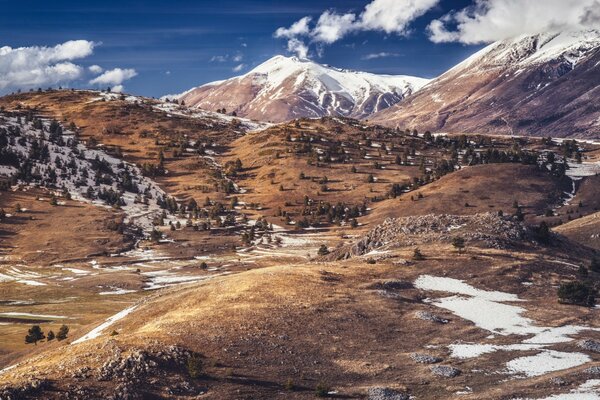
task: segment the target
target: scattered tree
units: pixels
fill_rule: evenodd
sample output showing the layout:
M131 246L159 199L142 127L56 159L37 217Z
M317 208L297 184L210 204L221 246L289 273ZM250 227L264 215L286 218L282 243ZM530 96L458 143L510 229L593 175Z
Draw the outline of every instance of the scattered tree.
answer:
M463 252L463 250L465 247L465 240L463 237L457 236L452 239L452 246L458 250L459 254Z
M63 324L59 329L59 330L56 336L57 340L61 341L66 339L68 336L69 331L69 327L68 326Z
M42 340L46 337L45 336L42 330L39 325L34 325L28 330L28 334L25 337L25 343L30 344L28 343L32 343L37 346L37 342Z

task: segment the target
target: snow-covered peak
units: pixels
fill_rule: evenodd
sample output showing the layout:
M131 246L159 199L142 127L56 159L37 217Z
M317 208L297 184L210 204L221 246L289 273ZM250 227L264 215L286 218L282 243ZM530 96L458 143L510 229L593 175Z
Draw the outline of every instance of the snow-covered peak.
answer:
M178 98L182 98L188 105L209 109L224 108L235 111L239 115L265 120L282 121L300 117L343 116L362 118L393 105L420 89L430 81L428 79L399 75L382 75L341 69L317 63L311 60L278 55L271 58L245 74L219 82L213 82L199 87Z
M600 30L590 29L590 30L549 33L543 33L531 35L522 35L517 37L496 42L484 48L450 70L446 74L469 69L473 72L477 70L502 67L516 67L521 68L533 66L552 61L567 61L574 67L581 59L600 48Z

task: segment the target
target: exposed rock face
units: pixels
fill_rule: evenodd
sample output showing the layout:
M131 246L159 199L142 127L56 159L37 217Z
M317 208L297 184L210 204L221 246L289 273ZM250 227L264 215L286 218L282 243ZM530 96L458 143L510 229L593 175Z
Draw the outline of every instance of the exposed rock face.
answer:
M453 237L460 235L467 241L473 241L482 242L491 247L503 247L510 242L523 239L526 234L526 228L521 224L499 216L495 213L484 213L470 216L444 215L429 215L387 219L381 224L377 226L351 246L340 248L328 255L329 259L343 259L355 256L363 255L375 250L383 250L434 242L450 242Z
M229 112L235 112L239 116L265 121L280 122L303 117L341 116L357 118L363 118L396 104L425 85L430 80L406 76L389 76L342 70L293 57L276 56L262 64L245 75L201 86L174 97L184 100L186 105L213 111L224 108Z
M583 137L597 136L600 132L600 75L598 69L600 58L600 30L591 30L580 32L548 33L528 36L497 42L485 48L434 80L420 91L404 101L371 117L373 121L395 127L456 133L467 132L565 137L573 135Z

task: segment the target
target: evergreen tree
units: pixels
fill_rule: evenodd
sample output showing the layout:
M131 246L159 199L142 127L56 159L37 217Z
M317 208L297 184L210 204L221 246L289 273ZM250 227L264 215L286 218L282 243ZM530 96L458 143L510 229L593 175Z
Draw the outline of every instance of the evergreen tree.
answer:
M37 345L37 342L42 340L46 337L45 336L42 330L39 325L34 325L28 330L28 334L25 337L25 343L34 343L34 345Z
M67 338L68 336L69 330L68 326L64 325L62 325L59 330L56 336L57 340L61 341Z

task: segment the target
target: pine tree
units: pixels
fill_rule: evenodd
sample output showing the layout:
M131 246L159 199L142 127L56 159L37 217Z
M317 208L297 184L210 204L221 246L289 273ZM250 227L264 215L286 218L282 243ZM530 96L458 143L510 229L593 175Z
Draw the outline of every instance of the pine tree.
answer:
M452 245L458 250L459 254L462 253L462 252L465 247L465 239L461 237L457 236L452 239Z
M42 330L39 325L34 325L28 330L28 334L25 337L25 343L34 343L34 345L37 345L37 342L42 340L46 337L45 336Z
M55 335L53 331L51 330L50 330L47 335L47 341L51 341L55 339Z
M67 338L68 336L69 330L68 326L64 325L62 325L59 330L57 335L56 336L57 340L61 341Z

